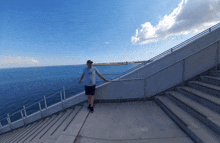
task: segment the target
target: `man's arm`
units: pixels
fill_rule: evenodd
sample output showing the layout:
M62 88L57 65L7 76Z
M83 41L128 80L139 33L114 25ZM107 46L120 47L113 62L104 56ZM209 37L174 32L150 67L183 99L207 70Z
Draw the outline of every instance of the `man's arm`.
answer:
M100 78L104 80L104 78L101 74L97 73L97 74Z
M84 78L85 74L82 74L81 78L79 82L80 84L83 78Z
M97 73L98 76L105 81L108 82L110 80L106 80L101 74Z

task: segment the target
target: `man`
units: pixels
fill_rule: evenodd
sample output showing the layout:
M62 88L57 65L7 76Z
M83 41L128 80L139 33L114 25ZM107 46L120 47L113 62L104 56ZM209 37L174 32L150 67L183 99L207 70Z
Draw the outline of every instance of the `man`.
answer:
M85 75L85 82L84 84L85 88L85 92L88 98L89 105L88 108L93 114L94 109L93 105L94 99L95 90L96 82L96 76L95 76L96 74L102 79L106 82L110 81L103 78L103 77L98 71L95 67L92 67L92 63L94 63L90 60L87 61L87 67L83 71L83 73L79 82L79 85L82 81Z

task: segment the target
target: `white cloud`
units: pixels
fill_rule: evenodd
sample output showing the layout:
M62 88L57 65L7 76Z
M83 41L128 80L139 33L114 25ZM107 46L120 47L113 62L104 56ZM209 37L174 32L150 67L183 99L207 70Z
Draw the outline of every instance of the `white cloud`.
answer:
M104 42L107 44L109 44L109 42Z
M220 0L182 0L182 1L178 6L178 7L174 9L172 13L163 17L163 20L160 21L156 27L152 26L150 22L147 22L141 25L142 27L141 31L136 30L136 35L131 37L131 41L135 44L145 44L162 40L171 35L181 35L181 34L185 35L193 31L197 33L202 31L220 22Z
M40 63L39 61L33 58L28 57L12 56L1 56L0 59L0 68L18 67L34 66L35 66L35 65Z

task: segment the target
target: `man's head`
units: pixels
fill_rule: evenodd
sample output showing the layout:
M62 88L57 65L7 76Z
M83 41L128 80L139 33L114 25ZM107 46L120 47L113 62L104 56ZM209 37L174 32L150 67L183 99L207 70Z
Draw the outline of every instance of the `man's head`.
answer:
M87 61L87 65L90 69L92 67L92 63L94 63L90 60Z

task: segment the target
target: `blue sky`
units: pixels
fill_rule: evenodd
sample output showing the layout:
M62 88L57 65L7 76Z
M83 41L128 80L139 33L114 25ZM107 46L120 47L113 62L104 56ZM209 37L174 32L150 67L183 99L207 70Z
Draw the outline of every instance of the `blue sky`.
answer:
M171 0L167 1L159 0L104 0L100 1L96 0L91 1L87 0L30 0L0 0L0 68L15 67L40 66L63 65L74 65L85 64L88 58L96 63L135 61L147 60L180 43L207 28L219 22L219 4L219 0Z

